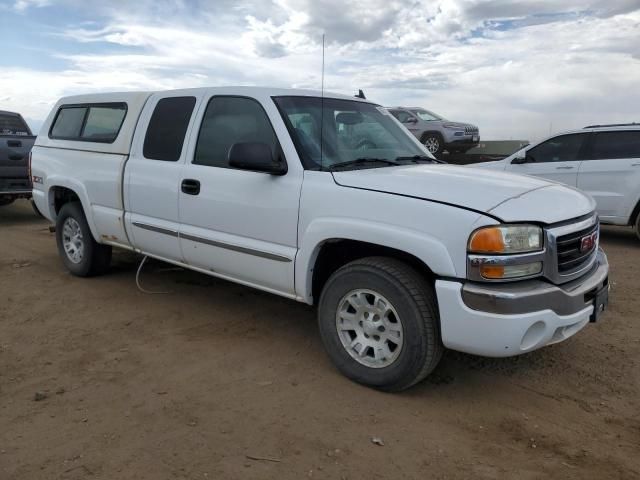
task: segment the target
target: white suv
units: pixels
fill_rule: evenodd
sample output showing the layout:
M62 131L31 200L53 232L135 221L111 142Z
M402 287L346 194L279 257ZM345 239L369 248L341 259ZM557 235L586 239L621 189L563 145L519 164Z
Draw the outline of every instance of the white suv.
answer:
M596 125L577 130L555 135L536 144L529 145L503 160L473 165L477 167L508 171L514 173L537 176L564 183L584 191L593 197L597 204L597 212L602 223L633 226L640 239L640 123L618 125Z

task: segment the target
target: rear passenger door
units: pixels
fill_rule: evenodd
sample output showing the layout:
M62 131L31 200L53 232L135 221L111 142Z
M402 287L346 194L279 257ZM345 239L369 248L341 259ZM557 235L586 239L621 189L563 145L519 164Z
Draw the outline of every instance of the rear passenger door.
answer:
M591 135L588 159L581 163L578 176L578 187L593 196L597 203L597 210L602 220L614 223L627 223L640 196L640 130L630 130L626 131L605 131L595 132Z
M183 261L178 234L179 228L179 212L178 208L180 185L185 156L186 144L185 138L191 128L198 99L195 95L178 92L169 94L157 94L150 97L139 121L128 162L125 171L124 193L128 232L134 246L145 253L173 261Z
M182 189L180 196L181 245L186 262L218 276L290 296L294 295L294 261L297 248L297 228L299 200L303 173L300 165L289 165L287 174L280 176L232 168L228 163L229 150L233 144L243 142L260 142L269 145L274 155L285 157L271 119L277 120L281 138L289 141L288 134L272 100L267 97L260 102L254 98L220 95L209 98L199 115L199 128L192 136L187 163L182 176Z
M576 187L579 167L585 151L584 146L588 133L575 133L556 136L541 143L526 151L525 163L511 163L507 165L506 170L515 173L542 177Z

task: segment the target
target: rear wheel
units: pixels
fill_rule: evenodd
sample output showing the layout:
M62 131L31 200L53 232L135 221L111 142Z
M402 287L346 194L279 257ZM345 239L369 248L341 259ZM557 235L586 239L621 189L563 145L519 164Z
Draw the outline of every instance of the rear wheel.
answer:
M640 238L640 213L639 213L636 218L634 229L639 240Z
M81 206L77 201L63 205L56 219L56 238L59 254L66 268L74 275L84 277L102 274L108 270L111 258L112 250L110 246L98 244L93 237Z
M437 310L433 288L422 276L407 264L391 258L371 257L349 263L334 273L327 282L320 298L318 314L320 332L324 346L335 365L345 376L359 383L388 391L398 391L408 388L426 377L437 366L443 351L440 336Z
M8 198L0 198L0 206L4 206L12 204L14 201L14 199L12 198L6 197Z
M439 134L433 133L428 133L423 136L422 142L429 152L434 155L438 155L442 153L444 149L444 143L442 138Z

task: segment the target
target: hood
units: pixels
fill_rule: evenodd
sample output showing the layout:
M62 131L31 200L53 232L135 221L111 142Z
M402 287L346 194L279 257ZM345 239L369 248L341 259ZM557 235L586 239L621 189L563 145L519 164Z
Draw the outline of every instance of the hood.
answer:
M507 162L503 159L495 161L489 161L465 165L465 168L469 168L490 169L502 171L506 169Z
M445 120L441 120L441 123L444 124L450 125L455 128L460 128L464 129L465 127L469 127L475 129L479 128L475 125L467 123L453 121Z
M592 212L595 208L595 203L591 198L575 189L538 178L489 170L447 165L414 165L404 166L332 172L335 180L340 186L364 189L414 197L461 207L496 217L505 222L536 222L550 224L578 217Z

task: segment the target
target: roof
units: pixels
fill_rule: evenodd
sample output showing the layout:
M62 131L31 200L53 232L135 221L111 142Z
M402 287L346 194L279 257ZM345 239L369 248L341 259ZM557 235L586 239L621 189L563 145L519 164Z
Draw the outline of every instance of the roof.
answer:
M605 128L624 127L639 127L640 129L640 123L632 122L632 123L610 124L594 125L590 125L583 128L585 129Z
M320 97L350 100L368 103L375 103L368 100L357 97L330 92L317 90L285 88L246 86L229 86L227 87L202 87L163 91L95 93L72 96L62 98L58 103L80 103L95 102L118 101L127 101L136 98L147 98L153 94L160 93L164 94L178 91L182 94L191 94L196 95L200 93L213 94L243 94L253 96L299 96Z
M90 148L94 151L125 155L129 154L138 119L143 110L147 100L157 93L161 96L187 96L202 97L215 95L246 96L252 97L264 102L274 96L300 96L319 97L323 95L322 91L282 88L235 86L233 87L204 87L153 92L117 92L84 94L65 97L58 100L41 128L41 132L36 141L36 146L63 146L68 149L84 150ZM127 112L118 136L113 143L92 143L76 140L50 139L48 134L55 116L62 105L116 103L125 102L127 106ZM372 103L368 100L324 91L324 98L342 99L359 102Z

